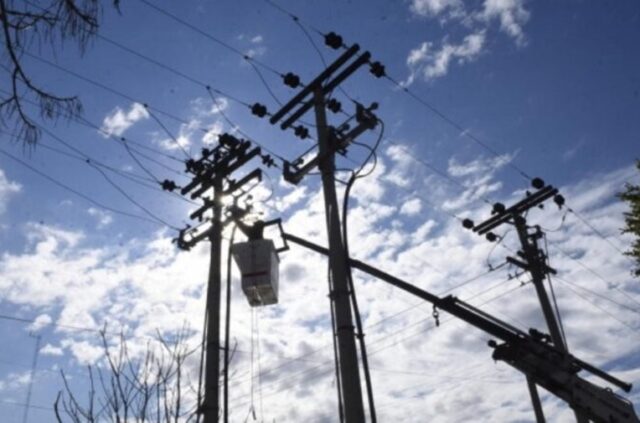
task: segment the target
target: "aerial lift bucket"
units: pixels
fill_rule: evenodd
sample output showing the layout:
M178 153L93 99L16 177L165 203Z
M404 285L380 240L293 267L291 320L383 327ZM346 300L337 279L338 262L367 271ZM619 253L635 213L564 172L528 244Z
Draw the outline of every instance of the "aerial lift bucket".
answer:
M258 239L234 244L231 251L234 259L241 273L241 283L242 289L249 303L253 307L270 305L278 303L279 260L277 252L273 242L265 239Z

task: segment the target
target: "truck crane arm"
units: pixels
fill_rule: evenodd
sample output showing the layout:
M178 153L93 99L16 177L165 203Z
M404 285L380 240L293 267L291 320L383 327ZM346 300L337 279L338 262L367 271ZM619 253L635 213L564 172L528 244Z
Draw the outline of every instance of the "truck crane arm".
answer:
M586 371L628 392L633 387L598 368L556 348L550 341L549 336L532 329L527 333L453 296L440 297L413 285L359 260L349 259L350 266L371 275L424 300L502 341L501 345L492 340L488 345L494 349L492 357L506 363L532 379L539 385L566 402L575 410L583 413L591 421L598 423L640 423L631 402L615 393L610 389L600 387L579 376L577 372ZM328 249L291 234L286 233L281 229L283 239L324 255L328 255Z

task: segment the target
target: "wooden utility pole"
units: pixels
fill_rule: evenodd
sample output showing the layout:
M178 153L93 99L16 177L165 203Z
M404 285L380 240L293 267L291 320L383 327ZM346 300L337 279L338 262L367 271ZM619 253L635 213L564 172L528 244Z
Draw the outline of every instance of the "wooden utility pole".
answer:
M221 277L222 233L222 185L223 181L221 175L215 175L213 182L213 203L212 207L213 217L211 231L209 238L211 243L210 260L206 302L206 348L205 371L205 386L203 406L204 418L204 423L212 423L217 422L220 408L219 403L220 346L220 323Z
M481 235L485 235L489 241L497 241L497 236L490 231L504 223L511 223L515 228L522 248L518 253L518 258L507 257L508 262L522 269L530 274L540 303L545 321L550 334L551 341L556 349L564 355L568 357L568 349L557 317L554 311L544 285L545 280L549 275L557 272L547 264L546 255L538 246L538 242L544 235L539 227L529 228L525 215L530 209L542 205L544 201L553 198L555 203L561 207L564 203L564 198L559 194L557 189L544 183L541 179L535 178L532 182L533 187L538 191L531 193L527 192L527 197L509 208L500 203L495 204L492 212L494 216L474 227L473 222L466 220L463 225ZM527 382L536 418L537 423L544 423L545 419L536 385L528 375ZM582 423L588 421L582 414L576 411L575 415L578 423Z
M233 195L254 179L261 180L261 171L257 169L238 180L228 180L231 175L251 159L261 154L260 147L251 148L251 143L228 134L222 134L219 138L219 145L212 150L203 149L202 159L196 160L191 159L187 161L187 172L194 174L192 181L181 189L181 194L185 195L191 192L191 199L198 198L213 189L213 198L204 198L204 205L190 215L190 218L205 223L195 228L188 227L180 231L177 241L178 248L188 250L201 241L207 239L211 242L210 261L206 300L206 349L204 379L204 398L198 412L204 415L204 423L214 423L218 421L221 409L219 398L220 360L220 326L222 233L224 228L230 222L223 220L223 197ZM166 180L162 188L176 188L175 183ZM213 215L210 219L203 217L210 209ZM226 422L228 415L225 401L224 417ZM209 226L204 230L200 230L203 225Z
M354 328L353 315L348 279L348 260L345 249L335 185L335 156L336 152L347 148L352 141L364 132L375 128L378 121L371 111L378 105L373 105L366 110L360 103L356 105L356 125L353 129L345 123L335 128L328 124L326 112L327 108L335 112L340 111L340 104L334 99L329 99L330 94L342 82L362 66L369 63L370 56L369 52L364 52L351 61L360 48L354 44L302 89L286 104L269 119L273 125L282 119L281 129L288 129L306 113L314 108L319 150L317 156L301 165L285 163L284 179L295 184L299 183L306 174L317 167L321 173L325 207L325 214L329 244L330 290L331 311L334 323L334 333L337 345L337 359L340 412L347 423L360 423L365 421L365 416L360 379L359 362ZM294 127L296 135L305 139L308 135L308 130L301 125ZM291 75L288 80L296 80L297 76Z
M319 167L321 174L325 206L325 213L329 245L329 265L331 273L332 291L330 295L334 304L336 333L340 363L340 371L341 387L344 394L344 409L346 422L364 422L364 410L362 400L358 359L347 275L347 259L341 232L341 225L335 187L335 151L330 144L330 133L327 124L324 96L321 88L317 88L314 93L314 106L317 129L319 152Z

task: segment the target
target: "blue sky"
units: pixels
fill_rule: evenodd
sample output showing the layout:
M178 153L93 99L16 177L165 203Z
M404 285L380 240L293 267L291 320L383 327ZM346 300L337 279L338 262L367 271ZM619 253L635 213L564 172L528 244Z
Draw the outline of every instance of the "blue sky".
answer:
M315 31L340 33L347 44L358 43L386 66L387 73L453 122L448 122L386 80L374 78L364 67L344 84L345 92L362 103L378 102L385 129L375 173L355 185L349 218L352 255L439 294L501 262L510 253L464 231L452 215L481 219L490 213L485 200L515 202L529 185L518 169L558 186L577 215L549 207L531 214L531 221L556 232L549 232L551 262L560 270L557 291L570 346L575 354L631 382L640 383L638 339L640 291L630 274L631 262L621 254L631 240L619 233L625 208L614 196L627 181L639 181L633 160L640 157L640 57L635 52L640 35L640 5L636 2L543 2L516 0L308 1L276 1L297 16L328 63L338 54L325 46ZM242 131L270 151L291 160L313 145L252 116L244 103L261 102L273 113L281 102L295 94L271 72L257 64L268 87L238 51L281 73L294 72L307 82L324 67L318 53L295 21L264 1L150 2L232 47L235 52L138 0L122 1L121 15L105 5L100 34L82 56L71 43L55 50L32 47L23 63L35 81L57 93L81 97L85 118L103 131L74 122L39 122L44 129L40 144L28 152L10 139L11 128L2 128L3 150L107 207L149 219L147 214L110 185L96 168L47 148L51 147L134 175L139 180L150 179L115 138L120 136L156 151L140 150L156 161L137 156L154 177L183 183L183 153L170 136L176 137L186 151L195 156L222 131ZM172 335L186 322L194 331L188 342L197 346L208 262L206 245L184 254L171 243L176 231L163 224L119 215L64 190L5 155L0 155L0 316L39 320L34 326L1 318L0 377L0 414L7 423L21 420L25 398L36 334L43 336L32 399L31 421L51 421L50 407L61 384L57 370L63 368L83 386L83 365L100 362L100 342L95 332L80 332L65 326L122 328L136 346L159 330ZM429 307L359 273L357 280L372 358L373 380L381 421L414 421L418 411L433 421L463 421L473 415L476 421L530 421L533 417L523 378L508 366L493 363L481 332L451 321L434 331ZM281 257L281 304L259 311L263 402L259 415L264 421L335 421L335 386L332 373L325 261L309 252L294 249ZM326 244L319 179L312 175L297 188L284 182L275 168L255 192L267 217L282 217L288 231ZM452 292L525 329L543 324L530 286L508 280L487 293L475 296L508 277L505 267ZM173 227L183 227L195 206L104 170L130 197ZM244 418L249 409L248 356L239 354L234 364L238 384L231 396L235 419ZM241 351L251 350L251 311L238 290L234 291L234 333ZM555 422L572 415L566 406L544 394L545 412ZM134 51L221 91L213 102L205 88L130 52ZM339 166L353 168L367 151L353 147ZM347 111L353 106L345 96L336 93ZM377 134L370 133L361 139L372 146ZM511 233L504 245L513 249L516 241ZM79 150L70 150L51 134ZM2 90L9 86L3 70ZM497 152L495 156L473 138ZM38 120L35 107L26 108ZM178 122L157 110L181 118Z

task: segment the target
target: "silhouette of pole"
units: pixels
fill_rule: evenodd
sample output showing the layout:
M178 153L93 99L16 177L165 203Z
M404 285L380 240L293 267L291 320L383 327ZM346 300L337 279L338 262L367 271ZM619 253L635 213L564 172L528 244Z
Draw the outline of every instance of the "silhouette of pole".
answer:
M518 214L514 214L513 221L522 247L522 251L529 266L529 271L531 275L533 284L535 288L552 341L556 348L565 353L569 352L566 343L562 335L559 323L553 309L544 285L544 282L549 271L545 262L545 256L538 246L537 241L543 234L539 228L532 234L528 233L526 218ZM536 386L527 379L537 421L544 422L544 416L539 421L539 414L542 415L541 405ZM578 423L587 423L588 419L584 417L580 412L575 411L576 419Z
M522 250L529 266L529 271L531 275L533 284L535 288L551 338L555 346L561 351L566 352L567 348L561 333L560 327L544 286L544 282L547 272L543 254L537 246L537 238L541 236L541 232L537 232L531 235L528 233L526 219L520 215L514 215L513 220L522 248Z
M219 176L215 176L213 183L214 197L212 209L213 213L212 229L209 238L211 243L209 275L208 281L206 307L207 319L206 348L205 375L205 393L203 407L204 423L214 423L218 421L220 407L219 406L220 346L220 313L221 291L221 264L222 242L222 205L221 198L223 186L223 179Z
M534 411L536 418L536 423L544 423L546 422L543 411L541 403L535 382L528 376L526 378L528 387L530 394Z
M335 311L335 323L337 336L340 376L342 388L345 422L350 423L359 423L365 421L364 410L360 381L359 368L347 275L347 261L341 231L340 219L335 187L335 152L331 144L331 136L326 117L324 96L322 88L317 88L314 93L314 107L316 120L319 150L319 164L323 187L329 247L329 261L333 291L329 294Z
M27 393L23 416L22 423L28 423L28 413L29 411L32 392L32 388L39 355L39 351L41 339L41 335L35 335L36 342L34 354L32 364L30 375L29 383Z

